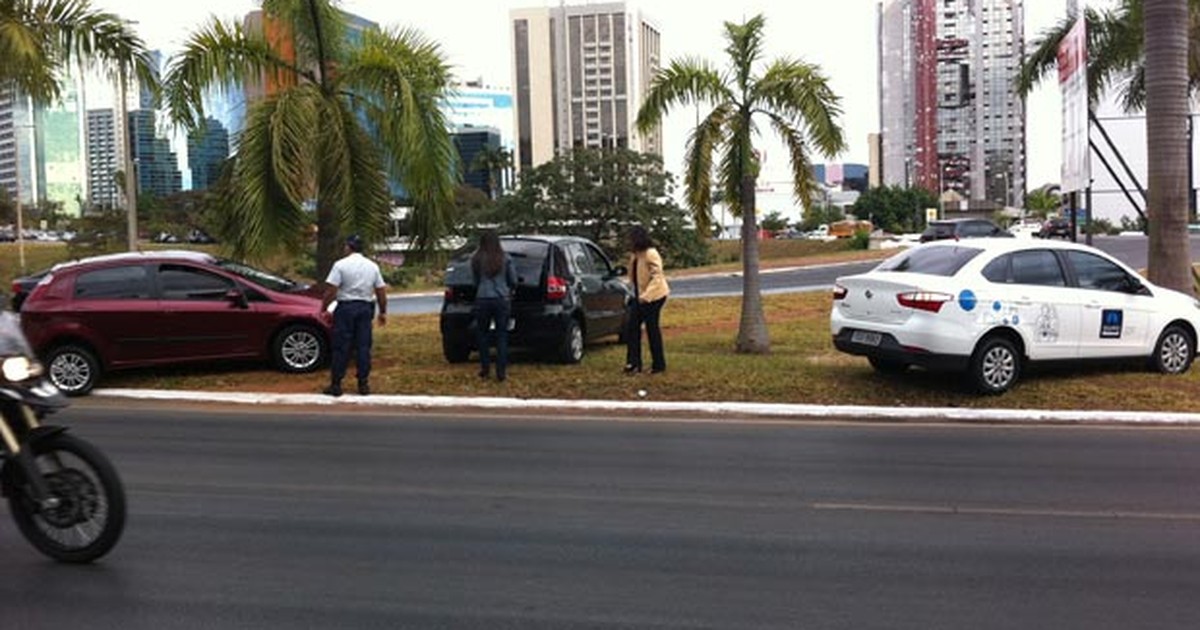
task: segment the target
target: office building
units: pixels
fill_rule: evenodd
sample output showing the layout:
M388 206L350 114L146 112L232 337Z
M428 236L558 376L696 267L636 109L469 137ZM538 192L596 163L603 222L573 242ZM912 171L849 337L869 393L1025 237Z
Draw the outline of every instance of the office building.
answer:
M86 114L87 178L91 204L96 207L104 209L118 208L123 206L121 189L117 182L116 173L124 169L124 153L117 131L115 111L111 108L90 110Z
M1023 0L884 0L879 6L879 75L882 182L890 186L921 186L937 194L952 191L966 201L957 209L983 211L1022 204L1026 178L1026 124L1024 104L1014 86L1024 54Z
M210 117L205 120L204 128L192 134L187 139L187 159L191 174L192 190L206 190L212 187L220 177L222 168L230 153L229 135L226 129L218 119Z
M152 194L161 198L182 191L182 176L179 170L177 158L168 139L157 135L155 124L155 113L151 110L136 110L128 113L131 146L139 194Z
M515 9L510 13L514 75L516 148L515 162L518 170L533 167L551 160L559 152L574 148L622 147L645 153L662 154L661 129L643 135L636 130L635 118L655 73L660 69L660 29L642 13L623 2Z
M444 113L451 128L466 127L490 127L498 132L501 146L511 150L514 146L514 103L511 88L489 86L478 80L472 80L455 85L451 96L445 100Z
M504 187L504 173L498 172L489 173L487 169L478 164L480 154L487 150L495 150L501 148L501 143L499 130L488 127L458 126L452 132L452 139L460 157L463 170L463 183L477 189L494 198L500 194Z

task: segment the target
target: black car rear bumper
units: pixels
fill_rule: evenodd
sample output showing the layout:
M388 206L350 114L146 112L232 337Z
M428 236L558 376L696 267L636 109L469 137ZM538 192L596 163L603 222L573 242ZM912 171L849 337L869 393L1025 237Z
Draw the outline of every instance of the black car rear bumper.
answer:
M938 354L922 351L902 346L892 334L882 333L882 339L878 345L868 345L851 341L851 336L855 330L846 328L833 337L834 345L838 350L852 355L869 357L888 362L919 366L932 371L961 372L966 370L970 361L970 356Z
M556 347L564 337L572 316L568 311L560 306L539 306L534 309L524 309L518 304L514 304L512 316L515 321L510 333L509 342L510 347L527 347L550 348ZM440 318L440 328L444 343L466 348L477 349L475 316L471 303L444 305Z

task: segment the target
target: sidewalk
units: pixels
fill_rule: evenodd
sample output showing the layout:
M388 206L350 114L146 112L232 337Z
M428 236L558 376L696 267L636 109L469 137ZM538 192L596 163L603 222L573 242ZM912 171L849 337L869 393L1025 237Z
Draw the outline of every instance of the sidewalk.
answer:
M668 414L674 419L682 417L707 419L738 418L779 421L848 419L878 421L933 421L964 423L1166 425L1186 426L1200 425L1200 413L1114 411L977 409L963 408L842 406L724 402L683 402L529 399L493 397L458 397L375 395L365 397L349 394L336 398L317 394L232 393L168 390L126 389L97 389L90 394L95 397L163 401L313 407L347 407L376 409L501 411L506 410L525 410L545 412L616 412L641 416Z

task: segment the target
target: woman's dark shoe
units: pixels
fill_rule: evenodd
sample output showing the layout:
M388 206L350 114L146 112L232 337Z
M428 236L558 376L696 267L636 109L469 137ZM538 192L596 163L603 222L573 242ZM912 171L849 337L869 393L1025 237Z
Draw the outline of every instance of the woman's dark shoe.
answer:
M667 368L663 367L661 368L652 368L650 372L652 374L660 374L665 372Z
M489 375L489 370L485 369L481 369L478 373L479 377L482 379L487 379Z
M623 373L628 374L634 374L642 372L642 367L637 365L628 364L623 367Z

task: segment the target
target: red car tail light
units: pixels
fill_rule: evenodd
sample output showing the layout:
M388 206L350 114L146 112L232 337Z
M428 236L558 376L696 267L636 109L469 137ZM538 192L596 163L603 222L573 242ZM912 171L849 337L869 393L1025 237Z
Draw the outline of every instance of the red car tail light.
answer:
M455 298L455 291L453 287L447 287L444 292L444 301L448 303L453 302Z
M840 285L835 284L833 288L832 295L834 301L841 300L845 298L848 292L846 288Z
M898 294L897 297L899 304L911 308L935 313L939 312L941 307L947 302L953 300L953 296L949 294L930 292L916 291Z
M566 297L567 291L567 283L561 278L557 276L550 276L547 281L546 299L549 301L561 301Z

